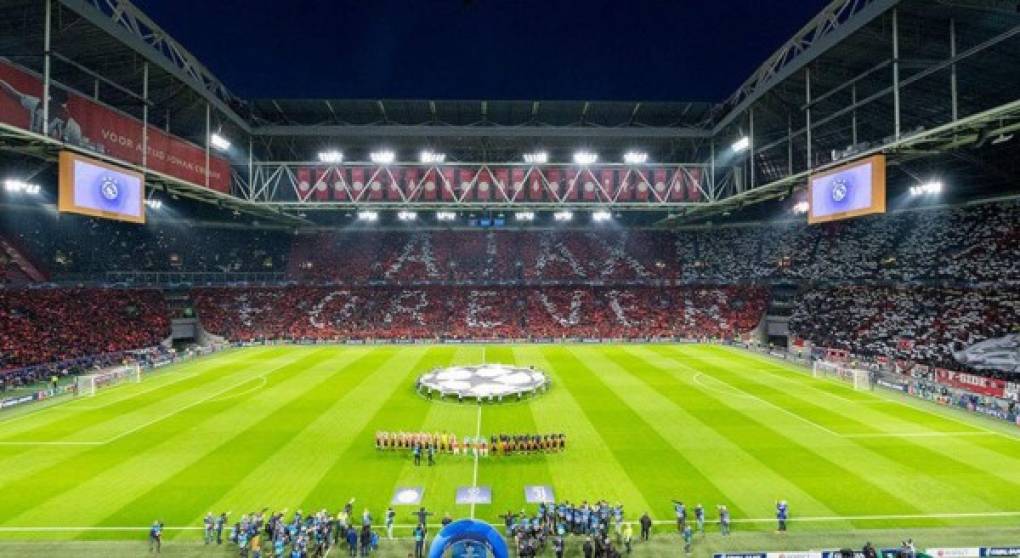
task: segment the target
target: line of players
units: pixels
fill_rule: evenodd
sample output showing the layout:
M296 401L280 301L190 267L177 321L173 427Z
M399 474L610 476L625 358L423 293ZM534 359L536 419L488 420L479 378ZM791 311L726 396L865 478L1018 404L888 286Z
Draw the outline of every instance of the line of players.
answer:
M564 433L544 434L503 434L493 435L487 438L483 436L458 438L455 434L447 432L390 432L380 431L375 434L375 442L377 450L398 450L431 449L437 452L445 453L487 456L491 452L496 455L510 455L522 453L547 453L563 451L566 447L567 439Z

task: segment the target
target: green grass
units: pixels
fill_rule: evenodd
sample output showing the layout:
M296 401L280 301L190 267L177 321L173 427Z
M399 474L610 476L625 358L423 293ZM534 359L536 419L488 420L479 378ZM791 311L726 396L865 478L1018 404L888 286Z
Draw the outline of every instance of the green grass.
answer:
M146 525L158 517L168 525L167 556L218 555L194 543L206 511L239 513L264 508L336 509L351 496L380 518L396 486L425 486L425 505L438 512L467 517L470 508L453 504L455 488L472 484L474 462L466 457L440 456L438 466L414 468L408 454L374 450L376 430L449 430L461 436L475 433L478 406L422 400L413 390L415 376L434 366L490 361L533 365L548 372L554 383L549 392L525 403L482 406L482 432L516 431L567 432L568 451L546 456L488 457L479 462L478 483L492 487L493 505L476 507L476 516L497 523L506 509L522 509L524 484L552 484L559 499L623 502L631 519L646 511L658 519L671 519L671 497L706 505L713 519L715 504L729 504L738 536L726 541L710 530L699 551L833 546L926 533L922 544L945 544L977 535L989 543L1016 542L1020 520L1020 438L1011 426L883 392L859 392L844 384L814 378L789 365L725 347L708 345L497 346L261 347L229 352L181 364L141 382L102 391L97 396L0 414L0 555L50 555L55 547L78 555L135 555ZM779 497L791 502L793 534L773 535L772 508ZM674 553L674 540L664 535L638 553L657 555ZM397 518L409 524L411 508L403 508ZM401 557L407 551L397 543L388 552Z

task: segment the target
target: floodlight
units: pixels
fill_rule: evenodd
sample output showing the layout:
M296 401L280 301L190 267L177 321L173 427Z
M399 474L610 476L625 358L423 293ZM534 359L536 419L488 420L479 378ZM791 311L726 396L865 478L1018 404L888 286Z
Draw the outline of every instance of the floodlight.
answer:
M445 161L446 154L434 152L430 150L424 150L420 152L419 159L421 163L432 164L439 164Z
M413 211L399 211L397 215L398 219L402 221L411 221L417 219L417 213Z
M150 198L145 200L145 205L151 209L156 210L160 209L162 206L162 201L154 198Z
M456 218L456 213L443 211L437 211L436 214L436 219L439 221L454 221Z
M648 154L644 152L634 151L629 151L624 154L623 158L625 163L633 165L646 163L648 158Z
M329 151L318 152L318 161L325 163L338 163L342 162L343 158L342 152L335 150L329 150Z
M795 204L794 204L792 209L794 213L800 214L807 213L809 209L809 203L806 201L801 201Z
M569 211L558 211L553 214L554 221L564 222L572 220L573 216L573 213Z
M357 219L361 221L366 221L373 222L378 220L378 212L374 211L359 211L357 214Z
M916 185L910 187L910 194L913 196L917 196L925 194L938 194L942 192L943 188L943 183L939 180L933 180Z
M732 144L731 149L735 152L741 152L748 149L750 145L750 140L748 136L743 136L738 139Z
M212 133L209 138L210 145L218 150L223 151L228 150L231 146L231 142L223 136L218 133Z
M534 212L528 211L519 211L514 214L515 220L518 221L533 221L535 217Z
M35 184L16 179L7 179L4 183L5 190L9 192L17 192L29 194L38 194L40 191L40 187Z
M374 163L382 165L386 165L392 163L395 159L395 152L387 150L377 151L370 153L370 160Z
M589 165L594 164L597 160L598 156L596 153L587 151L579 151L574 153L573 158L575 164L582 165Z
M608 221L612 219L612 214L608 211L600 210L592 213L592 220L595 222L603 222Z
M525 153L523 157L525 162L531 164L543 164L547 163L548 159L548 153L544 151L535 151L537 152Z

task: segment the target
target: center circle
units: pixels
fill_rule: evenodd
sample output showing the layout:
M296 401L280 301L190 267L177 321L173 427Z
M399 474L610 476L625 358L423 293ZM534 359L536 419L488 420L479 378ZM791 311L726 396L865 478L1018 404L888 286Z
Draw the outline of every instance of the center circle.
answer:
M480 365L455 366L431 370L418 378L417 387L419 391L427 395L454 396L460 399L491 400L501 400L506 397L519 397L537 392L547 387L549 380L547 375L540 371L530 367L500 364L484 364Z

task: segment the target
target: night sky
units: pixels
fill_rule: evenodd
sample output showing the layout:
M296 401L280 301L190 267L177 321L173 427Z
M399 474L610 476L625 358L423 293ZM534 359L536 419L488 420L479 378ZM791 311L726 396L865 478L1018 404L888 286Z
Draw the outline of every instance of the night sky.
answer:
M658 100L717 101L724 99L767 57L827 4L827 0L519 1L467 0L366 0L358 1L294 0L135 0L136 4L211 69L233 92L245 98L357 98Z

